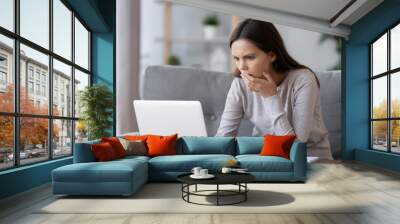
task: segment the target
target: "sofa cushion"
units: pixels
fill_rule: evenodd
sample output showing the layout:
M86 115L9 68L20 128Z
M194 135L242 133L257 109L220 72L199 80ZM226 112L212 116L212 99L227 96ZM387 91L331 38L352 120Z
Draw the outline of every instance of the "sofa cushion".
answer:
M153 172L156 171L171 172L169 171L180 172L191 172L192 167L202 167L208 169L212 172L218 171L226 164L229 159L236 159L230 155L223 155L209 154L207 155L186 155L164 156L154 157L149 160L149 170Z
M126 155L137 155L146 156L147 154L147 149L145 144L146 143L140 140L127 140L124 138L119 138L120 141L124 148L126 152Z
M293 170L293 163L289 160L282 157L272 156L249 155L239 155L235 157L238 161L241 168L247 168L249 172L292 172Z
M101 143L106 142L110 143L110 144L114 150L115 154L117 158L121 158L125 156L126 156L126 152L123 146L117 137L104 137L102 138L101 139Z
M262 149L260 153L260 155L265 156L279 156L287 159L291 159L289 157L291 147L296 137L295 135L276 136L274 135L265 135L264 138L264 144Z
M84 163L80 163L72 164L57 168L52 172L53 176L53 181L64 182L127 182L132 181L133 172L136 172L144 170L142 167L148 165L144 162L139 160L132 160L128 162L120 161L117 160L116 162L112 161L106 162Z
M154 135L150 135L148 136L146 141L148 149L148 156L155 157L153 156L171 155L175 155L177 150L176 151L177 134L173 134L175 135L168 136Z
M182 137L179 143L180 144L181 154L189 155L212 154L219 154L234 155L235 151L235 142L233 137Z
M119 158L118 157L115 152L115 151L110 143L106 142L104 142L97 144L93 144L91 145L91 149L96 159L96 161L100 161L100 162L113 160L117 158Z
M237 142L236 155L251 154L258 154L260 153L264 143L264 138L262 137L237 137L236 140Z
M94 144L98 144L102 141L98 140L94 140L92 141L91 141L75 143L74 151L73 156L73 162L75 163L94 162L96 161L96 159L92 151L91 150L91 145Z

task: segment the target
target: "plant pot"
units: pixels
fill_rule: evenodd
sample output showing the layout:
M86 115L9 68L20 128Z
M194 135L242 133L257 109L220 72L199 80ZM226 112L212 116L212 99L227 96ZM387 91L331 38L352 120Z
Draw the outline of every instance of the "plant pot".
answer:
M209 26L204 26L203 29L204 35L204 39L209 40L211 40L215 38L216 36L217 31L217 27L216 26L212 26L208 25Z

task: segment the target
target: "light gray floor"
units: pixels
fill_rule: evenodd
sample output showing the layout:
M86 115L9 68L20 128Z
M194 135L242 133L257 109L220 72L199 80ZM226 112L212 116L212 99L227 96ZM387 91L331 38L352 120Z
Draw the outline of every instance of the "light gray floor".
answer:
M2 201L0 203L0 223L23 223L36 224L41 223L45 224L56 223L101 223L120 224L137 223L144 224L153 223L171 224L186 223L198 223L205 224L210 223L214 224L225 223L233 224L242 223L250 224L255 223L303 223L307 224L318 223L363 223L396 224L400 223L400 174L386 171L357 163L317 163L310 166L308 182L319 184L343 198L366 202L368 206L364 208L361 214L239 214L127 214L39 214L31 213L39 207L54 200L54 196L52 196L50 186L46 185Z

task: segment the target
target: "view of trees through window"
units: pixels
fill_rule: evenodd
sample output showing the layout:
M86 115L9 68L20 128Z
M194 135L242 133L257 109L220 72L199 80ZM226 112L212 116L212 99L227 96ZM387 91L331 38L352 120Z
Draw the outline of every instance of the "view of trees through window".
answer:
M370 48L371 52L371 109L371 144L373 149L378 150L397 153L400 153L400 74L400 25L397 25L389 30L372 43Z
M0 126L0 170L71 155L74 141L87 139L86 125L79 125L79 101L80 91L90 84L90 33L87 28L75 14L70 7L60 0L19 0L19 24L14 24L15 11L16 3L12 0L1 0L0 5ZM49 15L53 15L51 19Z

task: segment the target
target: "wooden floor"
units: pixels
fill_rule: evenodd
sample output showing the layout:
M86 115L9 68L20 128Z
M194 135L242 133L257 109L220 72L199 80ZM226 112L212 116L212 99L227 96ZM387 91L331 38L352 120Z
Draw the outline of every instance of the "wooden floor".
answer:
M359 223L400 224L400 174L394 173L357 163L342 163L316 163L311 165L309 173L308 183L316 183L335 193L346 201L362 202L367 205L363 208L361 213L353 214L149 214L37 214L32 212L54 199L49 185L43 186L0 202L0 223L27 223L31 224L70 223L86 223L127 224L131 223L144 224L169 223L174 224L185 223L214 224L227 223L231 224L244 223L248 224L259 223L302 223L306 224L319 223Z

